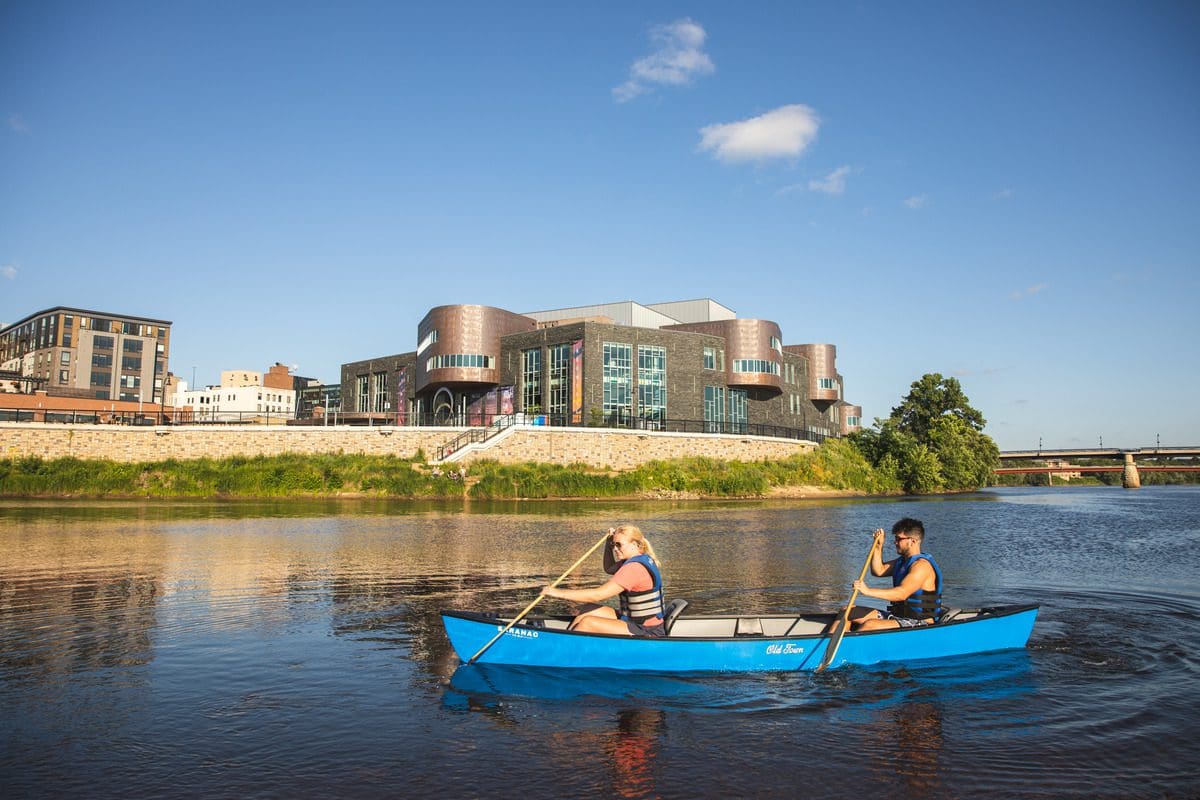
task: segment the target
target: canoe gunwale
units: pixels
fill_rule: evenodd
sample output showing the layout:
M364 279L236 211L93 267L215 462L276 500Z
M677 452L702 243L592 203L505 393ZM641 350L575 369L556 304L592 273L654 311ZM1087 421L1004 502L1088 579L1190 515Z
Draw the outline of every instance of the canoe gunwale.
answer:
M987 620L998 619L1039 609L1040 605L1036 603L961 609L956 618L936 625L866 631L848 631L844 637L861 638L892 635L957 627ZM665 644L687 642L799 641L825 639L829 634L816 633L773 635L755 634L708 636L637 637L639 642ZM817 612L809 614L736 614L688 615L685 620L734 620L746 617L768 620L834 619L838 612ZM505 624L509 619L493 613L448 609L442 609L440 615L488 625ZM538 632L574 637L628 641L630 637L624 635L573 631L554 628L537 627ZM567 621L573 618L568 615L546 615L525 620L550 620ZM524 620L516 627L534 627L523 625ZM962 617L962 613L975 616Z

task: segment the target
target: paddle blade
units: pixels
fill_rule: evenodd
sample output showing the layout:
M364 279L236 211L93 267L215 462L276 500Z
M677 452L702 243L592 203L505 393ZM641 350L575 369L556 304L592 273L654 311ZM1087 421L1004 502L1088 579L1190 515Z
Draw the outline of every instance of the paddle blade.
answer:
M838 649L846 631L849 627L849 622L845 619L839 619L832 630L829 643L826 648L825 655L820 665L816 668L815 672L818 673L825 670L831 663Z

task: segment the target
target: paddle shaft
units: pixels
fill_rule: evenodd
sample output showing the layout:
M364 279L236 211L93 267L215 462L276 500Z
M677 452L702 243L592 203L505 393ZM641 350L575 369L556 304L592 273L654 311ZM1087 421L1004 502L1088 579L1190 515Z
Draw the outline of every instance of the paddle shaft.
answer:
M536 606L546 596L540 593L532 602L490 640L466 662L468 665L473 663L501 637ZM583 563L594 551L608 540L610 534L606 532L592 547L547 588L552 588L556 586Z
M849 625L848 620L850 611L859 592L855 585L839 623L835 628L824 658L822 662L815 671L819 672L827 668L832 661ZM858 581L863 581L874 556L878 542L874 541L859 576Z

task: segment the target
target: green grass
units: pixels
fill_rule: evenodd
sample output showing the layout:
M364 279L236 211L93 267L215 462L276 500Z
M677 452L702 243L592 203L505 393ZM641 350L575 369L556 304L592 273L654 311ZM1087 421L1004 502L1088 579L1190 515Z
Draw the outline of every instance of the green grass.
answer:
M352 495L422 499L471 497L478 499L607 498L681 494L700 497L758 497L768 494L772 487L805 485L875 494L896 493L900 487L894 475L872 468L851 444L836 439L815 450L784 459L749 462L694 458L650 462L632 471L614 472L577 464L564 466L539 463L505 464L487 460L470 463L468 488L461 482L431 475L420 455L416 459L344 454L314 455L289 454L221 459L170 460L137 464L69 458L46 460L34 457L0 460L0 496L195 498L231 497L250 498L309 497Z

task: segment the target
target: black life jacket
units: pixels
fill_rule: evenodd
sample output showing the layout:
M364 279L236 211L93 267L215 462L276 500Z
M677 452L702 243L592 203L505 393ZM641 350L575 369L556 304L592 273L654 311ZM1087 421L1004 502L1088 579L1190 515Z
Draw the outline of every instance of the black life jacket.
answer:
M939 619L944 612L942 605L942 577L940 569L934 559L927 554L919 553L906 560L897 560L892 572L893 586L899 586L910 571L917 560L923 559L929 562L935 573L935 590L931 592L919 589L905 600L892 602L888 609L893 616L914 619Z
M665 613L665 607L661 575L654 561L647 554L640 554L626 559L624 563L638 563L645 567L651 575L653 582L652 588L643 592L635 592L624 591L618 596L622 618L641 624L656 617L662 619Z

